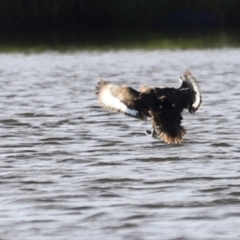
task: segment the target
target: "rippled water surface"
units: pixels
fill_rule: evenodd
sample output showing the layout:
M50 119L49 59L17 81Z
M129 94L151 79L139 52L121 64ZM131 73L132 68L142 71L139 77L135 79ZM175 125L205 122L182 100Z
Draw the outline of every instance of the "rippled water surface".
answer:
M86 239L103 240L179 239L240 239L240 148L239 144L240 120L240 49L224 49L220 50L152 51L134 51L62 53L50 52L39 54L0 54L1 91L0 100L0 158L1 175L0 182L0 238L24 240L33 239ZM145 83L151 86L180 86L178 78L186 68L190 69L197 79L202 90L203 104L200 110L194 115L185 112L183 124L187 129L187 134L182 145L172 146L144 135L144 129L150 129L150 124L106 111L99 106L95 94L95 85L100 77L112 82L127 84L137 88Z

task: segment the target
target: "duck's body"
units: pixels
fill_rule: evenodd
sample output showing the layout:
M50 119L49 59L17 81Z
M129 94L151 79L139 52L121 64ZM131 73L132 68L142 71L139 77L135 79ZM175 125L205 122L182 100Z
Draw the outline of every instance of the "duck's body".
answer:
M97 87L97 93L99 101L103 107L115 112L119 112L129 116L143 120L147 120L147 118L151 118L153 130L152 132L147 131L147 134L157 138L160 138L167 143L176 144L181 143L184 135L186 134L186 130L181 125L182 118L181 113L185 108L191 113L195 113L201 105L202 101L199 87L195 79L187 69L183 77L180 77L181 84L180 88L149 88L146 86L142 87L137 91L130 87L111 84L101 80Z

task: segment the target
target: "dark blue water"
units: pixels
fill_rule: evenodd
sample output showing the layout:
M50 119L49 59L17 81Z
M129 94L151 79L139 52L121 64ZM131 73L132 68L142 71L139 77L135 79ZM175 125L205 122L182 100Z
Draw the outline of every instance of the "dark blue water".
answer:
M240 219L240 140L239 136L240 98L240 49L223 49L217 50L86 52L68 53L47 52L40 54L0 54L0 91L0 159L0 239L37 240L53 239L109 240L174 239L240 239L239 223ZM144 84L151 86L181 86L177 79L188 67L198 80L202 93L203 105L195 115L184 113L183 125L187 128L187 135L181 145L173 146L145 136L144 129L150 129L150 124L106 111L100 107L95 95L95 86L100 77L114 83L126 84L136 88Z

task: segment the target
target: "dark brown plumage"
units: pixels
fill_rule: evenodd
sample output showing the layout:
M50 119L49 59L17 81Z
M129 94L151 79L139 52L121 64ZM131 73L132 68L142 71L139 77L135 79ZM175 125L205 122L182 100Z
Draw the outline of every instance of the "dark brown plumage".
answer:
M182 118L181 113L185 108L191 113L195 113L201 105L202 101L200 90L196 81L192 75L188 70L184 72L184 76L179 78L181 84L180 88L150 88L146 86L141 87L138 91L130 87L111 84L104 81L100 80L97 87L97 92L98 98L102 106L107 109L114 112L119 112L129 116L137 118L141 120L147 120L147 118L151 118L153 132L147 131L147 134L163 140L169 144L177 144L181 143L186 131L181 125Z

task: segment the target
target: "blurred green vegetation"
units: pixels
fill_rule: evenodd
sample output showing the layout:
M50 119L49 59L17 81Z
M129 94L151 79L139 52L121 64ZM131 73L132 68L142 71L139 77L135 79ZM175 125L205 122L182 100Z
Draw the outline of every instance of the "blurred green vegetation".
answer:
M240 24L240 16L239 12L240 4L239 0L154 0L0 0L0 50L4 51L32 49L32 50L39 51L46 49L59 49L64 51L66 49L92 49L99 48L103 49L114 48L144 48L148 49L161 48L184 48L195 47L199 48L208 47L239 46L240 44L239 30Z
M6 52L19 51L27 53L34 52L40 52L48 50L53 50L65 52L65 51L88 50L88 51L95 50L109 50L132 49L143 49L147 50L164 49L194 49L196 48L201 49L212 48L235 47L240 47L240 36L234 32L230 32L229 35L222 31L205 34L184 32L158 33L148 33L143 35L142 33L126 33L126 35L118 34L107 34L108 38L101 36L96 37L95 33L87 35L82 35L60 32L51 33L44 35L41 33L35 32L20 34L7 34L0 43L0 52Z

